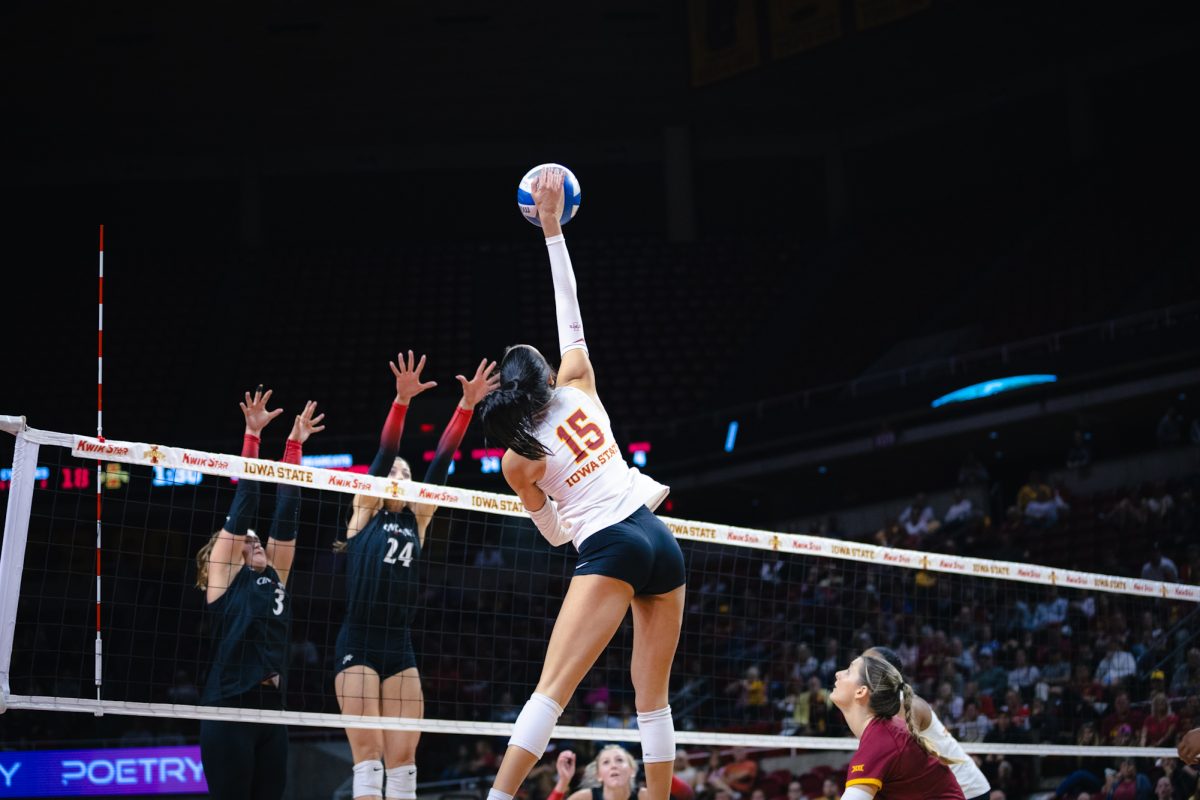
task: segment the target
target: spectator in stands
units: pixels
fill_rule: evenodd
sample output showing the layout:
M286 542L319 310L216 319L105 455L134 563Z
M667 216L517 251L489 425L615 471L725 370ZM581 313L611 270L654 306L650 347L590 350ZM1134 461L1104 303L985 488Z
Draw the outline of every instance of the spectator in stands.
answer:
M489 777L495 774L499 761L489 740L485 739L478 739L475 744L475 753L469 764L470 774L477 777Z
M1121 728L1127 728L1131 737L1133 732L1141 729L1143 718L1142 713L1132 708L1128 693L1122 690L1115 695L1113 702L1113 710L1102 720L1099 730L1099 734L1106 744L1113 744L1118 741L1122 734Z
M757 666L749 666L741 679L728 685L726 689L726 694L737 694L737 700L735 706L745 720L761 720L767 717L767 690L766 683L761 676L760 671Z
M1051 626L1059 627L1066 622L1068 610L1068 603L1066 599L1060 596L1057 588L1052 586L1045 590L1044 598L1035 607L1032 622L1032 630L1039 631Z
M694 794L700 787L700 782L704 776L702 771L692 765L686 751L682 749L677 749L674 765L674 778L688 787Z
M979 708L976 702L969 701L965 703L962 720L955 726L956 732L956 737L961 742L982 742L990 729L990 720L979 713Z
M719 792L724 791L729 792L735 800L750 792L757 778L758 772L758 763L749 758L745 748L735 747L733 751L733 762L711 771L708 777L708 783Z
M1090 464L1091 458L1091 451L1087 441L1088 437L1080 430L1075 430L1072 437L1072 443L1067 453L1066 464L1067 469L1076 470L1082 470Z
M963 675L971 675L976 669L976 665L974 656L970 649L965 647L963 638L959 636L953 636L950 640L950 648L948 656L956 669Z
M832 778L826 778L823 783L822 792L820 800L838 800L840 797L840 790L838 782Z
M898 521L905 531L910 540L918 544L925 535L936 531L939 526L933 508L929 505L925 493L919 493L915 498L912 504L903 510L899 516Z
M995 664L993 660L993 650L989 647L984 647L979 650L978 656L979 670L975 677L981 693L994 697L1002 697L1008 685L1008 674L1003 668Z
M983 771L992 787L1010 791L1016 791L1018 782L1013 763L1003 754L989 754L984 757ZM1029 742L1029 736L1025 731L1014 725L1007 711L1001 710L997 715L994 725L984 738L984 742L991 743L1025 744Z
M1174 406L1170 406L1159 420L1156 431L1156 438L1159 446L1173 446L1182 443L1184 424L1184 419Z
M1030 473L1028 481L1019 489L1016 500L1017 507L1020 513L1024 515L1027 505L1032 501L1037 500L1039 496L1044 494L1049 496L1051 492L1050 486L1046 484L1039 472L1034 471Z
M1038 667L1029 663L1026 651L1018 648L1014 656L1014 666L1008 673L1008 683L1009 687L1016 690L1026 697L1030 697L1034 687L1042 676Z
M1108 800L1149 800L1152 796L1152 788L1148 777L1137 772L1135 761L1129 757L1121 761L1117 769L1105 769L1106 782L1101 790L1101 794Z
M956 693L953 686L950 682L944 681L939 684L937 692L931 705L937 715L945 725L949 725L962 717L964 700L962 696Z
M818 666L817 673L821 679L823 685L830 686L835 679L836 673L840 668L839 642L838 638L830 637L825 641L824 656Z
M1049 697L1061 697L1070 680L1070 665L1063 657L1061 649L1054 648L1048 651L1048 662L1041 668L1041 682L1038 686L1037 693Z
M970 486L987 483L990 478L987 468L981 463L973 452L968 452L964 458L958 473L958 485L963 486Z
M608 704L603 701L599 701L593 704L591 716L586 725L588 728L609 729L618 729L622 728L620 719L608 713Z
M1147 519L1153 528L1161 530L1167 526L1175 506L1175 501L1164 482L1159 482L1142 497L1142 506L1147 515Z
M1158 800L1172 800L1174 794L1174 790L1170 778L1164 775L1159 778L1155 788L1155 798Z
M1144 747L1167 747L1174 743L1179 723L1178 717L1170 711L1168 700L1165 694L1161 691L1153 694L1151 701L1151 710L1144 720L1140 733L1140 745Z
M1192 647L1187 651L1186 660L1176 668L1172 676L1171 685L1171 693L1176 696L1193 695L1200 694L1200 647Z
M1051 527L1057 523L1061 512L1065 512L1069 507L1059 494L1043 483L1038 489L1034 498L1026 502L1023 510L1025 523L1040 527Z
M954 531L979 519L981 515L974 509L972 500L964 495L963 489L956 489L953 497L954 501L947 510L944 519L944 528L948 531Z
M784 722L784 735L823 735L828 729L832 705L829 691L823 687L819 676L813 675L808 680L806 691L784 700L784 709L789 713Z
M1029 720L1031 713L1030 707L1026 704L1017 690L1010 688L1005 694L1001 712L1007 714L1013 726L1023 731L1029 729Z
M1168 758L1163 760L1164 777L1168 778L1172 785L1175 798L1192 798L1196 793L1198 786L1198 772L1196 768L1190 765L1184 764L1177 758Z
M796 646L795 657L795 662L792 672L792 678L807 681L810 676L817 672L819 664L816 658L812 653L807 643L802 642Z
M1149 558L1143 565L1141 571L1141 577L1146 580L1173 582L1178 581L1179 575L1178 568L1170 558L1164 555L1159 542L1154 542L1151 547Z
M1100 661L1096 669L1096 680L1102 685L1106 687L1118 686L1124 683L1136 673L1136 663L1131 653L1121 649L1121 643L1117 636L1110 636L1106 645L1106 654Z

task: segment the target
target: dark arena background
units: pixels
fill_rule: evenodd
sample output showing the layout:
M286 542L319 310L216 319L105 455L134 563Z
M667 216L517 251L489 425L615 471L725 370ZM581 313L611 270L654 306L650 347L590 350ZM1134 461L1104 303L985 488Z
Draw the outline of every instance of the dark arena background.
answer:
M207 795L198 744L211 642L194 558L230 509L244 422L236 403L262 383L285 415L264 434L261 459L278 459L291 418L315 399L328 427L306 444L296 549L286 685L287 799L351 798L352 755L337 717L335 643L347 595L346 558L330 547L346 530L352 491L329 476L365 478L395 386L387 361L412 348L438 386L412 401L400 447L419 481L460 394L456 376L524 341L556 360L554 296L541 235L514 207L516 183L534 164L564 163L582 184L582 208L566 228L596 381L624 459L673 489L659 510L682 543L688 578L683 631L670 682L682 800L793 800L841 797L855 740L829 695L836 671L872 644L897 650L907 679L979 765L995 798L1195 798L1197 772L1174 756L1178 740L1200 724L1200 332L1195 105L1200 16L1192 3L972 2L961 0L706 0L572 4L269 2L257 3L8 3L1 6L4 350L0 400L0 507L7 506L0 577L0 797ZM418 495L440 507L423 546L411 631L425 699L417 793L422 800L484 800L518 712L537 682L548 636L576 561L573 546L551 549L509 497L497 448L474 421L458 449L446 488ZM550 748L518 796L546 800L561 751L576 751L581 770L605 742L623 742L639 759L627 619L566 708ZM96 433L97 242L103 224L103 435L129 452L87 450ZM261 524L266 524L288 476L263 478Z

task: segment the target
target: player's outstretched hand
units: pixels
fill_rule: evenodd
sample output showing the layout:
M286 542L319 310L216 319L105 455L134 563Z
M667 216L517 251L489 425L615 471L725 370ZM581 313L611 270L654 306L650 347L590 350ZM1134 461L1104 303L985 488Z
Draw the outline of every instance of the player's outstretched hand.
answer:
M558 757L556 764L559 785L564 785L569 786L574 777L576 769L576 756L571 750L564 750Z
M469 380L463 375L456 376L462 387L463 395L460 405L467 410L472 410L476 404L492 391L498 388L500 384L500 374L495 371L497 366L495 361L490 362L485 358L480 362L473 377Z
M531 189L531 193L533 197L538 211L539 217L551 219L556 223L561 219L564 209L564 184L565 172L560 168L548 167L543 169L534 180Z
M284 412L281 408L269 412L266 407L273 391L268 389L264 394L261 383L256 389L253 396L246 391L244 400L239 405L245 418L246 428L246 433L256 436L260 436L263 429L274 419Z
M322 423L325 413L316 414L317 401L308 401L302 413L296 416L289 438L302 444L313 434L323 431L325 427Z
M426 358L423 354L414 366L414 352L410 349L407 353L407 363L402 352L398 354L396 362L388 362L395 377L396 402L401 405L408 405L412 398L429 389L437 386L437 382L421 382L421 373L425 366Z

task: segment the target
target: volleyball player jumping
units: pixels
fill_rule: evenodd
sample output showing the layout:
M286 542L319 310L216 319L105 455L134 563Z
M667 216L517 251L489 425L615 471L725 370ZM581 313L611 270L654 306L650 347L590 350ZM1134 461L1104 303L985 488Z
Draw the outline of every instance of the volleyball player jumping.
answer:
M964 800L963 790L948 766L957 761L940 753L915 727L912 712L914 694L899 671L880 655L868 651L852 661L848 668L837 672L831 700L842 712L849 727L859 741L859 747L850 761L842 800L872 800L878 792L890 800Z
M335 688L342 714L415 718L423 718L423 695L409 630L419 591L417 569L427 527L438 506L355 495L345 539L334 547L346 553L347 608L337 639ZM416 753L420 732L346 728L353 758L353 798L383 797L386 773L386 798L416 800ZM402 353L391 366L395 379L395 398L383 428L379 449L370 467L371 475L411 480L409 463L397 456L407 409L412 398L437 384L420 380L426 357L415 363L412 350L405 361ZM422 481L428 483L443 483L479 400L499 383L494 364L483 360L470 380L457 375L463 392Z
M681 628L685 577L682 553L668 527L652 513L670 490L627 466L613 435L609 418L599 399L583 331L573 271L559 222L564 204L563 171L548 167L535 179L532 191L546 239L554 285L561 359L557 374L538 350L525 344L508 348L500 364L501 387L483 400L480 417L487 437L508 448L502 460L503 475L520 498L542 535L555 547L573 541L580 555L552 633L537 688L519 715L489 800L509 800L543 753L564 706L632 607L634 634L631 670L650 800L668 798L675 755L673 724L668 699L669 675Z
M250 528L258 512L259 482L241 479L224 525L197 554L197 587L204 590L216 650L202 697L203 704L281 711L286 681L291 604L286 585L295 552L299 513L299 488L286 484L278 485L276 505L266 546ZM285 787L288 743L286 725L207 720L201 722L201 753L209 792L217 800L281 798ZM282 410L267 411L266 407L272 393L259 387L252 398L248 392L240 405L246 420L242 456L257 459L261 432ZM282 461L299 465L303 444L311 435L324 429L313 401L295 418Z

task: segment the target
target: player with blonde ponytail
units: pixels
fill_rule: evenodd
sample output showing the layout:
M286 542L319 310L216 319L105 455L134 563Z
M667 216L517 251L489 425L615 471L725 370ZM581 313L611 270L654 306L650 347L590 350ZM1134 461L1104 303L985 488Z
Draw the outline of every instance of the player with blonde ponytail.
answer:
M925 700L909 691L904 691L904 700L906 725L911 720L910 728L934 748L941 758L950 767L967 800L986 800L991 794L991 785L978 766L949 732L933 710ZM899 655L889 648L875 645L867 650L866 654L881 657L902 674L903 665Z
M897 669L879 654L868 651L853 660L847 668L837 673L831 700L842 712L851 730L860 741L858 749L850 761L843 800L869 800L886 787L887 800L964 800L964 794L948 765L957 763L958 759L940 755L934 745L918 732L913 716L914 693Z

